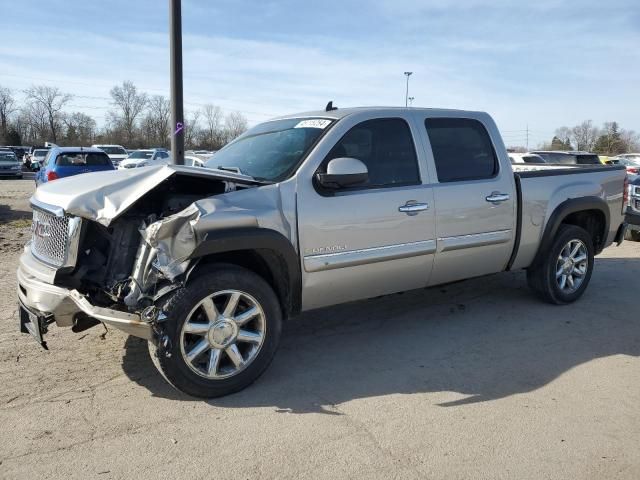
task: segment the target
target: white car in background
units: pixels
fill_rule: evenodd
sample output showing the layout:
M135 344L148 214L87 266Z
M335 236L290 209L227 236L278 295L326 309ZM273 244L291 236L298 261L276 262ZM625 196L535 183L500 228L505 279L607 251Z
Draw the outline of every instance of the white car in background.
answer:
M508 155L512 164L541 164L548 163L541 156L533 153L519 153L509 152Z
M122 161L127 158L129 154L123 146L119 145L92 145L92 148L98 148L104 151L109 157L115 168L117 168Z
M185 155L184 160L184 166L204 167L205 161L207 161L194 155Z
M168 164L170 160L170 155L168 151L164 149L141 149L133 152L124 160L119 164L118 169L126 169Z

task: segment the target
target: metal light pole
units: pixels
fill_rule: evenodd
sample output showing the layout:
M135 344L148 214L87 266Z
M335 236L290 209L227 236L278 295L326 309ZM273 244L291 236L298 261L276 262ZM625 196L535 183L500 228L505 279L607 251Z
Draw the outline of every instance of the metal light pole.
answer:
M404 74L406 77L406 88L405 103L405 107L408 107L408 94L409 82L409 78L413 73L414 72L405 71Z
M170 69L171 83L171 144L172 162L177 165L184 165L184 132L183 91L182 52L181 9L181 0L169 0L170 8L170 61L171 65Z

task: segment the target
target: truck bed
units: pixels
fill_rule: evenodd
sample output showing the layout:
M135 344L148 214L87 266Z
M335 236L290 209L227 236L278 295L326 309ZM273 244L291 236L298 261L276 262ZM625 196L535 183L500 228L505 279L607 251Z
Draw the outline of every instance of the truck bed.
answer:
M556 164L532 165L517 164L513 166L518 198L518 224L516 228L516 240L509 268L514 269L525 268L531 264L537 252L546 227L552 213L562 203L568 200L578 198L603 199L609 206L610 215L605 246L611 245L617 229L623 221L623 195L622 186L626 172L624 166L590 165L586 166L576 165L560 165Z

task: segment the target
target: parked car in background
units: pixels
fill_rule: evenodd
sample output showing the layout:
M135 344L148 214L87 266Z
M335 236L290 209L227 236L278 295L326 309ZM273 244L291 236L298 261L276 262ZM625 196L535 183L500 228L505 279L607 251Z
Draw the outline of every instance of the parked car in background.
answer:
M613 165L624 165L628 174L631 175L638 175L640 172L640 156L636 159L633 157L614 157L609 159L608 164Z
M68 180L39 187L31 199L34 212L33 240L21 256L16 289L20 304L20 329L40 341L52 323L79 331L103 323L148 340L155 364L171 384L192 396L213 397L237 392L258 378L274 357L284 321L302 311L505 271L526 269L529 286L544 300L555 305L576 302L586 290L595 266L594 256L623 236L624 168L601 165L586 169L575 165L512 165L494 121L484 112L407 108L364 108L328 110L285 116L255 126L214 155L204 168L169 165ZM60 225L55 232L44 226ZM400 328L391 320L389 329Z
M92 148L98 148L104 151L108 155L112 162L115 168L117 168L121 162L129 156L128 151L123 147L119 145L92 145Z
M598 156L598 155L591 153L579 151L534 151L529 152L541 156L547 163L554 164L581 165L602 165Z
M132 153L124 160L118 166L119 169L126 169L150 166L167 164L169 163L170 155L168 151L164 149L140 149L142 150L137 150Z
M204 167L205 165L206 160L204 160L194 155L185 155L184 159L185 161L184 162L185 166Z
M106 153L100 149L96 148L76 147L54 147L49 152L41 169L37 172L35 177L36 185L40 185L55 180L84 173L115 170L114 166Z
M510 160L512 164L519 164L526 163L537 164L541 164L548 163L541 156L536 154L530 153L515 153L512 152L508 153Z
M24 157L26 153L28 153L30 147L22 146L10 146L7 148L10 148L15 154L18 159L18 160L22 162Z
M37 171L41 169L45 158L49 151L49 149L33 149L30 155L30 160L29 169L32 171Z
M14 152L8 149L6 150L0 149L0 177L9 177L21 179L23 175L22 172L22 163L15 154Z
M628 225L625 233L625 239L635 241L640 241L640 176L629 177L628 194L628 198L625 215L625 223Z
M625 159L638 162L640 165L640 153L628 153L626 154L620 154L616 156L610 158Z

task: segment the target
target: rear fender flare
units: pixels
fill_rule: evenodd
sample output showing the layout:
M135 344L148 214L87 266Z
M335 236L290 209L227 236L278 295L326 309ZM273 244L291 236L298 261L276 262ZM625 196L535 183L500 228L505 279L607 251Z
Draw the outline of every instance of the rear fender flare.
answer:
M559 228L563 221L571 214L583 211L596 210L603 214L605 221L604 229L602 233L603 237L603 244L606 240L606 235L609 230L610 221L609 206L602 198L593 196L568 199L558 205L550 216L545 228L542 238L535 257L532 266L537 265L541 262L544 254L551 246ZM604 245L594 245L596 254L602 251Z

